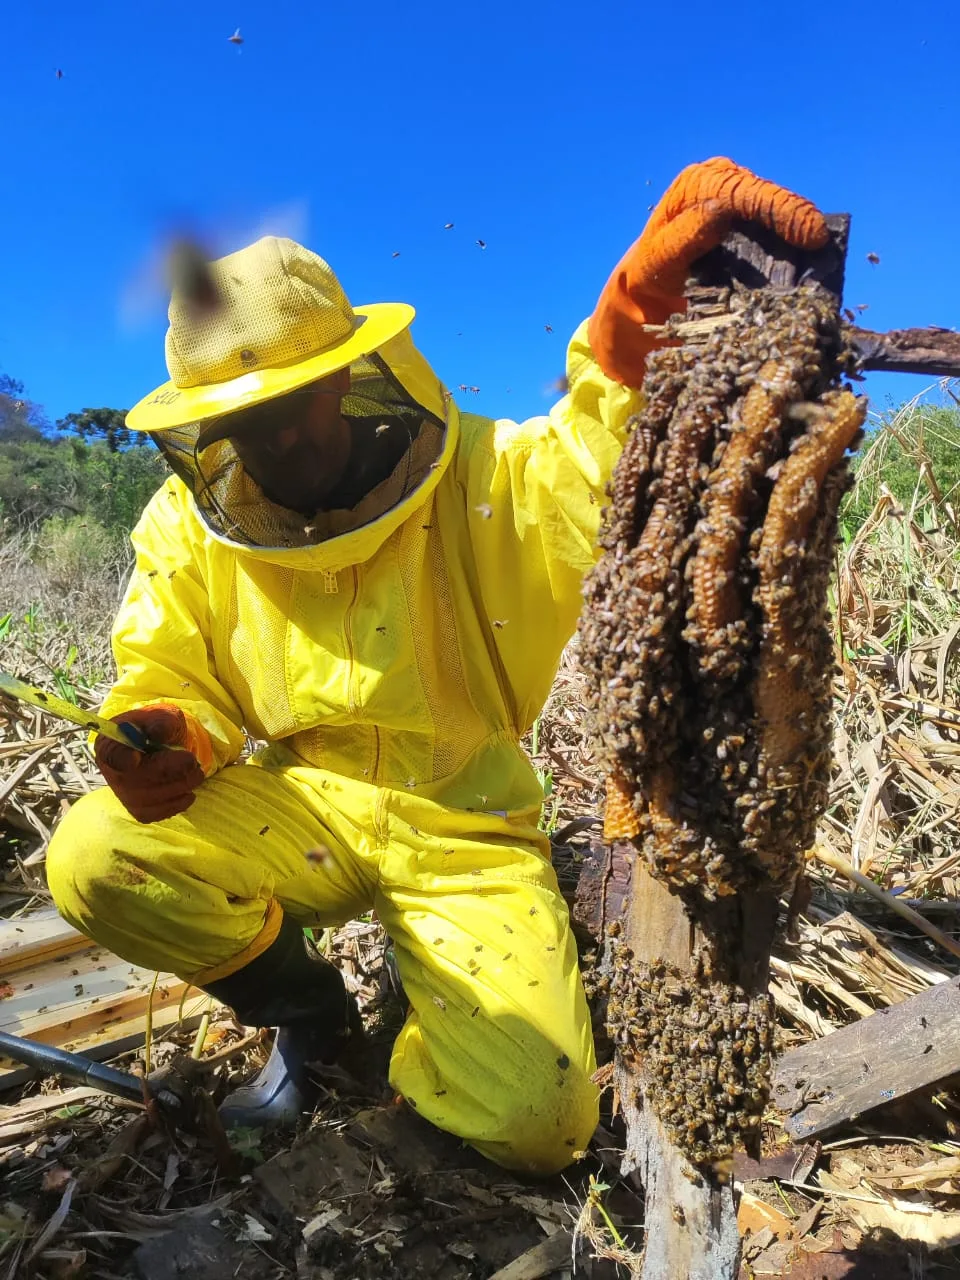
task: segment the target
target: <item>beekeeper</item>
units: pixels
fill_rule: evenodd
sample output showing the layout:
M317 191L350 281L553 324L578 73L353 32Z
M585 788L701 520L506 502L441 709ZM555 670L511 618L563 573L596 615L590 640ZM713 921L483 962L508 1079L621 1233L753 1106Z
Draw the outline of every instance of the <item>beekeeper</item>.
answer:
M410 1011L391 1056L390 1083L419 1114L511 1169L552 1173L589 1143L598 1116L591 1028L566 909L538 822L543 791L519 742L540 711L579 615L582 579L592 564L606 485L622 447L653 338L642 328L680 310L688 265L721 240L735 218L755 219L798 246L823 244L826 224L813 205L721 158L683 170L607 284L592 317L573 334L567 357L568 392L548 415L519 423L461 413L412 341L413 307L397 302L352 307L328 263L290 239L267 238L211 264L220 306L204 307L174 290L165 347L170 380L130 410L128 427L151 434L173 472L147 506L133 534L137 563L112 633L118 676L102 710L172 748L145 754L98 736L94 753L108 785L80 799L63 819L48 849L49 887L64 918L135 965L172 972L230 1005L244 1023L280 1028L261 1077L225 1101L228 1124L291 1123L310 1102L308 1064L362 1053L362 1024L338 970L305 943L303 928L336 926L373 909L392 939ZM240 765L246 734L268 744Z

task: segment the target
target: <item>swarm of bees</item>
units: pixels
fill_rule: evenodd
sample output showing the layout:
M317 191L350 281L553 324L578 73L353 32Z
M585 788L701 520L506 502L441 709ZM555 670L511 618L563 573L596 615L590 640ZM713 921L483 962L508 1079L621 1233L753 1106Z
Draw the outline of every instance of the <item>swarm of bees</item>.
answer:
M608 781L604 838L631 840L653 875L681 897L704 938L693 973L685 974L661 962L643 963L622 947L613 958L606 1024L622 1060L639 1072L645 1093L676 1144L696 1163L714 1162L756 1136L769 1073L771 1021L768 995L749 996L723 964L723 942L714 923L717 901L737 892L779 891L793 886L826 802L831 750L830 693L833 659L826 604L839 504L849 481L846 453L860 438L866 404L840 385L849 364L834 297L812 283L789 292L736 290L729 299L730 320L713 328L705 342L666 347L648 359L644 409L637 417L609 487L600 540L604 553L586 585L579 640L592 732Z
M768 995L749 997L741 987L713 979L706 956L701 955L692 975L683 975L660 959L646 965L635 959L629 947L618 941L613 944L613 976L606 1013L612 1041L623 1059L641 1068L658 1115L672 1140L694 1164L716 1163L730 1156L739 1145L758 1135L767 1096L773 1028L772 1007Z
M831 747L829 708L832 655L826 608L838 505L849 480L845 452L860 436L866 403L836 384L845 361L834 299L817 285L788 294L765 291L735 295L736 320L715 330L704 347L672 346L651 356L644 387L648 404L638 417L612 480L600 540L605 553L586 585L580 637L594 737L608 776L607 839L636 837L653 873L692 902L709 901L744 888L783 888L792 883L825 802Z

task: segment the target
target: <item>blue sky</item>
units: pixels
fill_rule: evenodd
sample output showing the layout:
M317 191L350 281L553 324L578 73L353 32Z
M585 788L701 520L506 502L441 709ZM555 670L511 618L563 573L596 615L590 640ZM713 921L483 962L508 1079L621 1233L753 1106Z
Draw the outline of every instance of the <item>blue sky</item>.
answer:
M37 1L2 6L0 106L5 155L0 304L0 370L19 378L52 419L85 406L127 407L163 379L164 302L143 280L163 234L184 224L206 234L220 252L238 247L266 222L292 232L330 261L354 303L404 299L418 308L414 337L445 382L482 388L458 401L496 416L545 412L571 330L590 310L606 277L677 170L695 160L723 153L853 219L846 302L870 304L862 322L876 328L960 323L960 75L956 72L960 17L949 3L816 5L805 11L770 3L528 3L326 3L154 0ZM870 376L875 405L915 395L925 383L917 377ZM239 24L245 41L240 50L226 39Z

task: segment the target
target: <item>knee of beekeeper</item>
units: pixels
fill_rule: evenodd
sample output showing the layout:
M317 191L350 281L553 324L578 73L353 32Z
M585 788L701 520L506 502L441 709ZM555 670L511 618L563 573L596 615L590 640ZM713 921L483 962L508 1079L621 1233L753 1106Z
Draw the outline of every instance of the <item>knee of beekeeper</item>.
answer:
M127 852L131 844L131 837L138 825L108 788L104 787L84 796L72 805L53 833L47 852L46 869L48 884L60 914L69 922L97 940L97 922L120 918L131 892L148 880L148 873L133 863Z
M504 1136L501 1140L474 1144L489 1158L510 1169L540 1175L552 1175L564 1169L585 1152L599 1121L599 1091L591 1079L593 1061L574 1062L564 1053L554 1053L551 1049L551 1061L546 1070L530 1070L521 1082L513 1084L500 1100L503 1110L498 1129Z

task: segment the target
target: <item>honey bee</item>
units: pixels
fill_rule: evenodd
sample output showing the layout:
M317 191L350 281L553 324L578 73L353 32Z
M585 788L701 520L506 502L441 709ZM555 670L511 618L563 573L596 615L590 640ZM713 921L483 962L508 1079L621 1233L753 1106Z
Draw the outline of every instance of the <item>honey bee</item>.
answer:
M201 247L189 237L181 236L173 241L167 252L165 265L167 280L172 292L176 292L192 312L199 316L207 315L218 310L222 303L221 295L210 268L208 257Z
M486 242L481 239L477 239L476 242L478 246L479 246L481 250L485 250L487 246L486 247Z
M238 27L232 35L228 37L228 41L234 45L239 46L243 44L244 40Z
M445 224L443 229L448 230L454 228L454 222L450 222Z
M880 257L874 252L869 252L866 256L867 261L872 265L880 265Z

